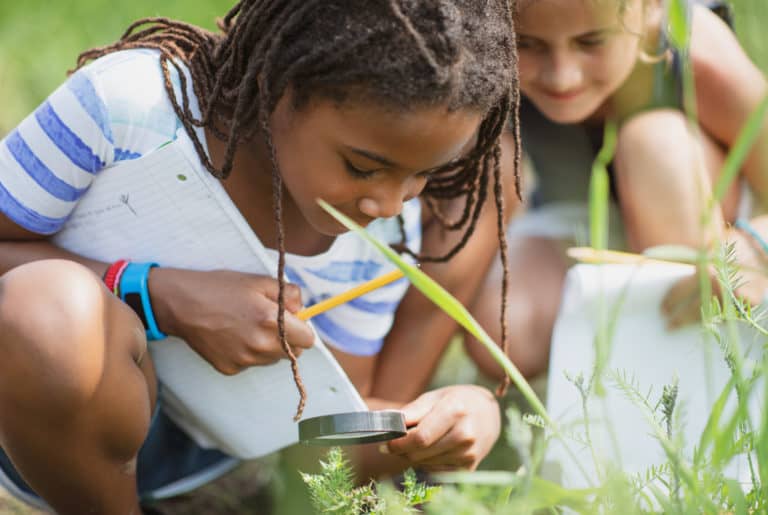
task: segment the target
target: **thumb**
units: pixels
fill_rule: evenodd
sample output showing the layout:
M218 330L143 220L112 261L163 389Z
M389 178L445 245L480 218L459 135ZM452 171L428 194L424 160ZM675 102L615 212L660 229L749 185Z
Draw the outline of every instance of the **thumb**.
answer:
M668 318L672 317L684 304L688 303L695 294L698 293L698 277L695 275L690 277L686 277L676 282L668 291L663 298L661 308L663 314Z
M434 407L439 397L439 393L432 391L434 392L426 392L410 403L401 408L405 418L406 427L412 427L418 424Z

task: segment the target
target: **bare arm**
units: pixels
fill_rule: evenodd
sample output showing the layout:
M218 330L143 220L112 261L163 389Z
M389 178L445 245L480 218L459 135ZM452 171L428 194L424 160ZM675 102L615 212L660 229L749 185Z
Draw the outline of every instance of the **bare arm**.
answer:
M45 236L28 231L16 224L0 213L0 275L15 267L29 262L46 259L65 259L78 262L93 270L97 275L102 275L107 268L106 264L91 260L76 255L54 246Z
M691 45L691 55L696 86L698 115L703 129L728 149L734 144L747 119L768 92L768 86L762 73L751 61L728 26L707 8L697 5L694 11ZM768 205L768 125L768 121L764 121L761 133L743 168L744 175L762 205Z
M440 358L457 329L456 323L415 288L411 286L399 305L394 322L380 353L376 356L356 356L328 347L370 407L377 406L379 410L385 404L393 406L412 401L425 390ZM470 303L498 249L495 225L495 209L485 208L479 219L475 233L465 248L448 263L425 263L421 269L465 304ZM426 222L423 231L423 248L431 255L440 255L449 250L456 239L454 234L444 236L438 223Z
M164 333L182 337L196 351L222 373L234 374L250 366L269 364L286 357L275 331L277 315L277 282L269 277L226 271L210 271L202 272L161 267L153 270L149 277L149 289L153 308L159 327ZM50 259L64 259L82 264L101 277L109 264L88 259L56 247L43 236L27 231L0 214L0 275L15 267L34 261ZM300 292L294 285L286 289L286 334L297 355L313 344L314 336L308 325L291 315L301 308Z
M441 356L457 329L457 324L416 289L411 288L398 309L394 325L378 358L371 392L373 396L395 401L409 402L424 391ZM498 258L497 216L492 194L490 193L474 233L465 248L447 263L426 263L422 270L439 283L465 305L472 301L493 260ZM505 213L508 218L517 208L519 204L514 190L513 139L509 133L504 135L502 149L502 171L505 183ZM429 255L442 255L454 245L458 238L457 234L445 234L437 222L427 220L424 230L423 252Z

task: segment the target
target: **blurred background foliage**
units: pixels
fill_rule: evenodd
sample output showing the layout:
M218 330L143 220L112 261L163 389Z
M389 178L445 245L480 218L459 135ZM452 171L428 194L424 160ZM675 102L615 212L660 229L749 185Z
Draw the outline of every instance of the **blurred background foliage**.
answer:
M108 1L104 0L0 0L0 135L5 134L30 112L65 79L67 70L73 67L80 52L91 47L108 44L118 39L126 27L137 18L152 16L172 17L213 29L215 18L224 15L233 4L234 0L166 0L162 3L151 0ZM768 0L731 0L735 10L736 29L748 52L763 70L768 70L768 39L764 30L768 23Z
M731 0L731 4L734 10L734 25L738 36L748 53L753 60L764 73L768 72L768 34L766 30L768 23L768 2L764 0Z
M8 132L52 92L66 77L66 72L74 66L78 54L85 49L111 43L118 39L129 24L142 17L157 16L176 18L211 29L215 27L215 18L223 16L233 4L233 0L137 0L108 1L102 0L0 0L0 136Z

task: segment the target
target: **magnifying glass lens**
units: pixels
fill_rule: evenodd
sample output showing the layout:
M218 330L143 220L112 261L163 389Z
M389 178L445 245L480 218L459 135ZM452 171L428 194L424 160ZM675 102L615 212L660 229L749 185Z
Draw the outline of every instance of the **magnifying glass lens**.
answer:
M390 440L404 436L406 432L404 413L393 410L381 411L355 412L327 415L306 419L299 422L299 437L301 442L310 445L324 445L328 446L371 443Z

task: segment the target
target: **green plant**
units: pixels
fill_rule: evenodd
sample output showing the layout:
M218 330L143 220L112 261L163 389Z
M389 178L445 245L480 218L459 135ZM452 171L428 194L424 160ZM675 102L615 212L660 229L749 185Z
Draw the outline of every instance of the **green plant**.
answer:
M302 478L308 487L313 506L318 513L345 515L374 514L402 514L418 512L417 506L428 502L438 489L418 482L414 470L409 470L405 472L401 491L383 483L378 488L371 484L355 487L353 480L353 473L340 448L334 447L329 450L324 461L320 461L322 471L318 474L301 473Z

